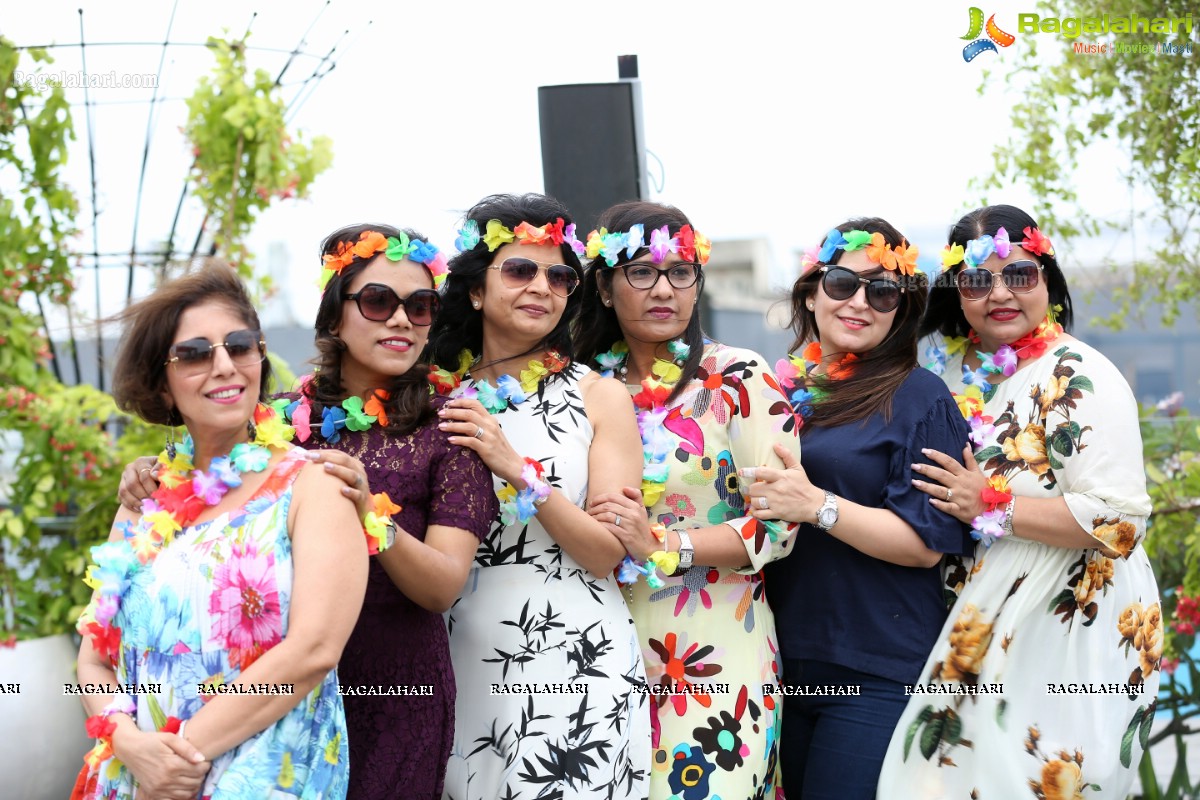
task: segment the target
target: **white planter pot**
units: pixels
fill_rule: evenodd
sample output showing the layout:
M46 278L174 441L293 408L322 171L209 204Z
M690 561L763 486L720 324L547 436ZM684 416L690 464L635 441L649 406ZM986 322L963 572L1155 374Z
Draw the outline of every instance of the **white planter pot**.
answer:
M79 697L63 695L64 684L76 683L75 664L78 650L69 634L18 642L15 648L0 647L0 699L0 716L8 733L0 750L0 774L3 778L3 796L25 800L63 800L68 797L83 763L83 756L94 743L87 738L84 725L86 717Z

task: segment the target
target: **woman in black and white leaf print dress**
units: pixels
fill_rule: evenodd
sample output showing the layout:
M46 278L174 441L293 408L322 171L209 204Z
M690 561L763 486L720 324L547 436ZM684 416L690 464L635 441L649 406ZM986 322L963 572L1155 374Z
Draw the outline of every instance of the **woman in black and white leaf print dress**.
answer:
M645 798L651 742L644 667L635 629L612 573L625 551L582 507L591 495L640 482L642 452L625 388L572 361L567 327L580 299L574 292L582 272L570 216L558 202L540 195L487 197L468 212L446 285L442 315L430 341L435 383L454 398L446 406L443 425L454 443L476 450L494 474L502 512L480 547L464 591L447 616L458 691L454 742L447 772L445 797L460 800L507 798Z

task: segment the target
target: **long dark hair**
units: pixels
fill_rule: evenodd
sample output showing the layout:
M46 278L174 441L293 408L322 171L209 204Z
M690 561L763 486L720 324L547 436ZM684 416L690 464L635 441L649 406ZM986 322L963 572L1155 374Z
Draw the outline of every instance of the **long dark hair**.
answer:
M603 304L599 290L601 285L610 292L617 266L645 256L649 248L641 248L630 257L623 249L614 268L610 268L602 255L593 259L588 266L582 292L583 302L575 337L578 356L584 363L594 364L596 357L610 349L625 338L619 324L615 308ZM640 222L648 232L666 225L674 237L684 225L691 225L689 218L681 211L673 206L645 201L626 201L607 208L597 220L597 226L615 232L624 232ZM695 308L682 337L690 349L682 368L682 374L667 400L672 400L684 390L697 373L703 356L705 336L701 326L699 310ZM697 285L697 299L703 290L704 276L702 270Z
M347 288L358 274L363 271L377 254L372 254L366 258L355 255L352 262L331 277L322 295L315 323L315 344L319 353L311 362L318 367L313 379L304 388L305 393L321 406L338 406L348 395L341 378L343 353L348 349L345 342L331 331L339 327L346 307L345 297ZM418 361L403 374L392 377L389 386L381 387L390 394L383 406L389 423L383 428L390 433L407 434L433 416L429 395L428 366ZM426 238L415 231L382 224L357 224L344 227L328 235L320 246L321 255L335 254L341 242L358 242L363 231L375 231L386 237L399 237L402 232L412 240Z
M963 216L949 231L949 245L959 244L965 248L969 241L985 235L994 235L1002 226L1014 241L1019 241L1025 228L1039 228L1037 222L1023 210L1011 205L995 205L978 208ZM918 334L924 337L936 331L946 336L966 336L971 328L962 311L961 303L954 277L966 264L961 264L941 275L931 291L927 310ZM1054 255L1033 255L1043 266L1042 274L1046 280L1050 306L1061 305L1063 310L1057 313L1057 321L1069 332L1073 322L1073 308L1065 277Z
M482 353L483 325L482 314L472 306L470 292L484 283L494 255L482 238L473 248L459 253L449 260L449 274L442 289L442 310L431 328L426 360L453 371L457 366L459 353L465 349L478 356ZM524 221L536 227L557 222L561 218L565 227L574 223L566 206L554 198L536 193L518 194L497 194L484 197L466 213L463 222L474 221L480 232L484 231L489 220L496 219L513 231ZM581 304L581 293L577 290L568 297L562 317L554 328L537 346L543 349L555 349L567 360L575 358L569 330ZM557 247L562 263L571 267L582 277L583 269L579 258L570 245L565 243ZM564 376L567 370L549 375L544 381L549 382Z
M881 343L869 351L857 354L857 359L843 377L833 380L823 376L814 378L826 393L822 401L813 405L813 411L801 433L810 426L836 426L864 420L876 413L882 413L885 420L890 420L894 393L917 365L917 330L925 308L928 285L925 275L918 270L915 276L897 276L903 291L888 334ZM815 313L807 308L807 300L820 291L821 265L836 265L844 251L838 249L828 262L819 262L797 280L791 293L792 311L790 326L796 337L790 349L799 351L807 342L820 340ZM901 233L888 222L878 217L852 219L836 227L843 233L854 230L881 234L890 248L908 243Z

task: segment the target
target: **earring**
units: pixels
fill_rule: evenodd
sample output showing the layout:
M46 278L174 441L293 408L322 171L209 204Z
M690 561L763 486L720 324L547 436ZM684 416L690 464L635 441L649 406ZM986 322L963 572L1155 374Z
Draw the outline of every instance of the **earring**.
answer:
M251 442L255 441L257 437L257 430L254 424L253 419L247 420L247 431Z
M172 427L168 429L168 434L165 446L165 450L169 461L174 461L176 457L175 429Z
M472 304L474 309L479 310L482 304L478 301L473 301Z
M611 307L612 305L612 301L608 299L605 299L601 302L607 307Z
M808 303L807 307L809 311L813 311L815 309L815 305L812 303Z

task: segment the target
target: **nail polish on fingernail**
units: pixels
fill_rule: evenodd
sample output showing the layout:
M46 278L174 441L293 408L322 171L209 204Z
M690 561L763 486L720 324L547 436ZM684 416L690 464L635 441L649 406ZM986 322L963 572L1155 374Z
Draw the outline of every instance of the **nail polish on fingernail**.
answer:
M333 472L335 465L330 462L325 462L324 467L325 471L329 472Z
M438 428L442 430L444 430L448 427L448 423L439 423Z
M303 457L308 460L315 462L320 460L322 455L321 451L311 450L303 451Z
M928 455L933 451L927 448L924 448L920 451L925 455Z

